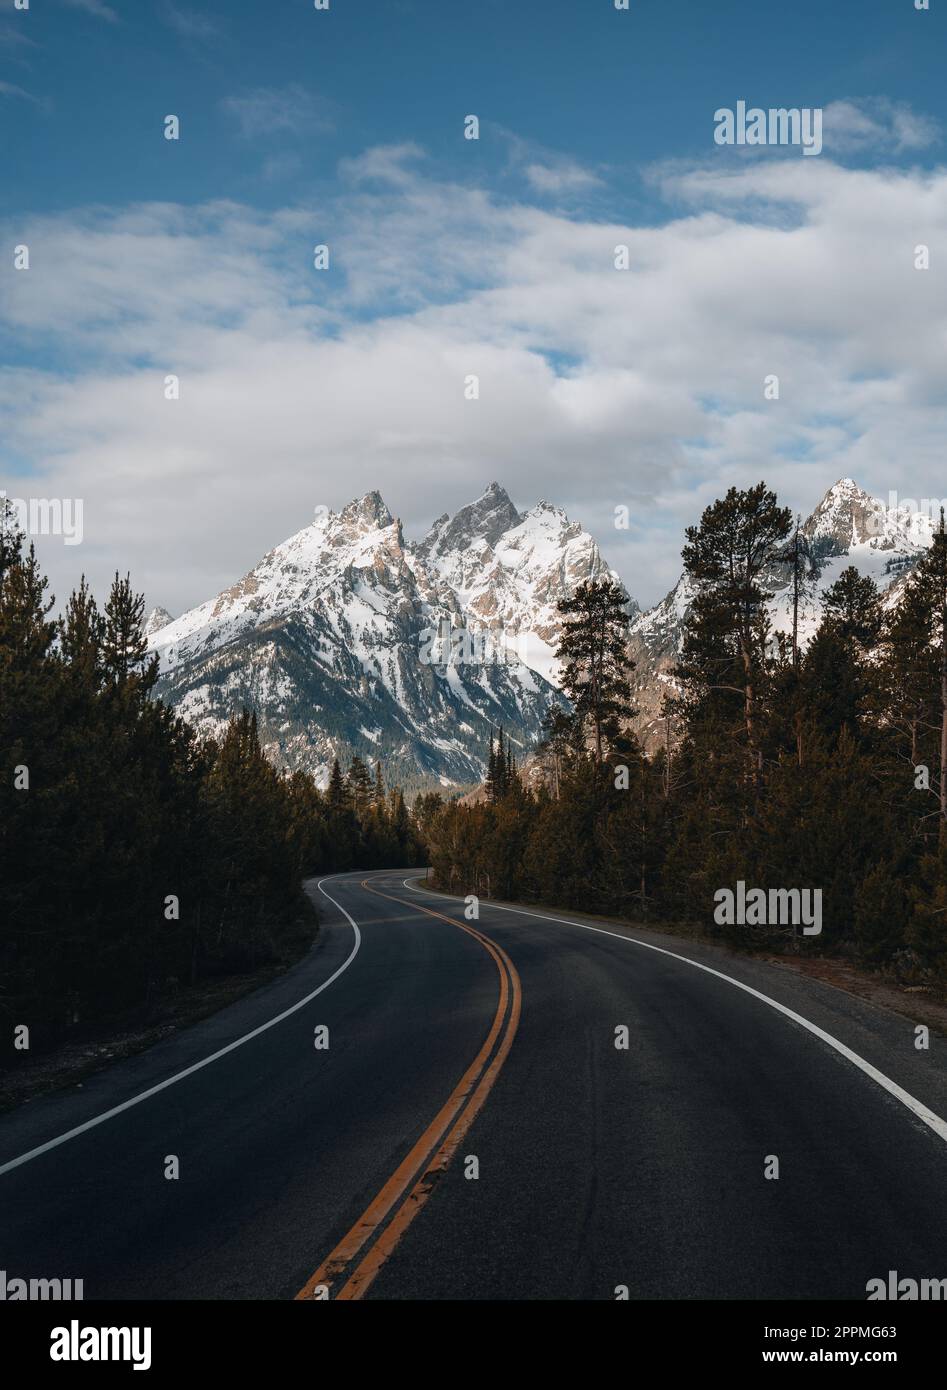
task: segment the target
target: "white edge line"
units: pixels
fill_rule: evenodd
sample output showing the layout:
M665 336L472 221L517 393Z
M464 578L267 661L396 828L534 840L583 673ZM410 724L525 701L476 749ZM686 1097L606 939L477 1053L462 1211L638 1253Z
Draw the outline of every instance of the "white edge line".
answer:
M317 886L324 896L339 909L353 928L355 940L352 950L341 966L319 986L303 998L276 1016L198 1062L193 1064L150 1088L55 1138L0 1166L0 1176L57 1147L140 1103L207 1066L278 1024L305 1006L330 985L345 971L354 959L360 947L361 937L357 924L345 909L321 887L328 878L319 881Z
M631 937L580 922L521 909L501 906L488 899L481 900L492 909L569 925L631 943L678 960L728 983L767 1004L820 1039L859 1069L902 1104L947 1143L947 1123L935 1113L843 1043L821 1028L778 1001L729 975L677 953ZM407 879L402 882L406 888L417 893L423 892L457 901L462 901L449 895L411 887Z

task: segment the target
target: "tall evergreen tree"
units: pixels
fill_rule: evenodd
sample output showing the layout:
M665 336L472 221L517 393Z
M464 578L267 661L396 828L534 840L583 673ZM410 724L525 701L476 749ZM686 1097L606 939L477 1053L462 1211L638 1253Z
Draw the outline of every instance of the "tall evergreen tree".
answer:
M912 766L933 765L937 771L936 788L939 840L947 840L947 535L942 515L930 549L924 553L908 578L898 606L888 620L884 630L882 672L888 703L885 715L895 730L901 731Z
M841 641L852 644L862 656L878 644L882 623L880 600L877 586L871 576L862 576L855 567L849 565L823 595L823 621L831 624Z
M59 631L61 656L72 675L91 691L99 690L103 674L103 647L105 635L105 624L83 574L79 587L70 597Z
M791 539L779 554L779 559L789 567L792 618L791 639L791 661L794 668L799 665L799 622L802 603L811 594L813 586L811 577L812 561L811 546L801 526L801 518L797 515L793 526Z
M335 758L331 770L327 793L327 807L332 812L338 812L348 808L350 803L348 791L338 758Z
M102 660L106 678L117 690L131 692L140 699L146 696L154 686L158 673L158 657L147 658L147 642L143 633L144 595L134 593L128 573L123 579L116 572L105 610L104 632L102 642Z
M571 703L577 731L587 743L596 766L601 766L611 746L619 740L624 726L634 713L629 675L633 667L628 651L628 597L621 585L610 578L585 581L556 605L563 622L556 655L562 667L561 686Z
M372 801L375 789L374 782L363 759L356 752L352 759L346 780L346 785L349 802L357 818L364 815Z
M761 685L766 675L769 628L765 604L773 594L764 584L766 574L772 570L793 524L790 510L779 507L774 493L762 482L748 490L729 489L725 497L705 509L699 525L686 528L687 541L682 552L685 572L695 586L696 594L686 626L682 660L678 672L691 703L691 715L717 708L726 720L729 695L739 697L739 716L743 727L748 779L755 782L762 766L762 737L760 726Z

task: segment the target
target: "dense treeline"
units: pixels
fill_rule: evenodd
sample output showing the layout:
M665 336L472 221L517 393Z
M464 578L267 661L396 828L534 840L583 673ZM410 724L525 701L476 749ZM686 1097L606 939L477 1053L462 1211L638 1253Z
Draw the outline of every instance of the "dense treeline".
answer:
M4 752L0 801L0 1011L6 1048L16 1025L28 1025L32 1048L50 1043L75 1026L95 1025L126 1010L150 1005L179 986L289 958L304 949L315 930L314 914L300 887L304 875L420 862L417 836L400 791L385 789L380 766L372 774L357 757L345 777L336 763L325 793L305 774L282 775L261 752L253 714L236 716L219 741L205 741L152 694L158 671L142 635L143 602L126 579L116 577L103 612L82 581L60 620L52 621L46 580L7 508L0 520L0 747Z
M806 646L799 642L796 616L785 634L772 631L766 603L784 582L794 616L826 561L825 545L815 552L765 483L715 502L688 532L682 559L697 596L686 623L676 694L665 711L678 736L647 757L627 728L631 717L625 595L612 581L588 582L560 606L565 623L559 654L573 711L549 710L540 777L503 776L482 805L443 805L428 820L429 855L439 884L454 891L479 892L649 920L700 924L746 945L805 944L808 949L840 951L872 964L894 963L904 976L947 978L947 538L943 530L884 607L874 582L848 567L826 593L821 626ZM821 934L803 935L800 922L725 922L719 892L741 882L749 888L821 891Z

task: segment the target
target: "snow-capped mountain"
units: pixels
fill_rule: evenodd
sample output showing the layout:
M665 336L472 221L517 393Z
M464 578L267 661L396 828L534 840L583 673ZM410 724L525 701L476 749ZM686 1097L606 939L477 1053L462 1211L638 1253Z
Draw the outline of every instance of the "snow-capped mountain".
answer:
M525 751L537 739L544 710L558 695L550 682L556 633L555 601L582 580L607 571L594 540L560 510L543 503L521 516L503 489L493 483L480 498L452 516L441 516L421 543L408 542L377 491L317 520L268 553L241 581L172 622L161 609L148 617L151 646L161 658L159 692L206 735L219 734L232 712L246 705L257 710L262 742L279 765L307 768L324 784L334 757L382 757L392 776L407 787L425 784L464 785L481 779L490 728L502 724Z
M159 691L205 734L219 734L230 715L245 705L256 709L266 751L280 766L305 768L325 783L334 757L382 757L392 776L408 788L430 785L458 787L480 782L490 727L504 726L524 754L536 742L547 705L556 698L557 601L585 579L611 574L593 538L557 507L543 501L521 515L503 488L494 482L475 502L437 520L421 542L408 542L378 492L372 492L306 527L267 554L241 581L173 621L163 608L149 614L146 632L161 661ZM910 508L888 509L848 478L830 488L804 525L815 565L800 615L800 640L807 642L820 622L823 593L849 564L871 575L893 601L905 576L932 538L929 517ZM643 614L632 601L631 647L638 733L647 748L663 742L662 697L675 686L671 673L680 656L684 622L694 594L684 576L664 600ZM792 621L788 571L779 568L769 580L772 627L789 633Z
M799 636L803 645L813 636L821 619L822 595L850 565L872 578L890 603L901 589L900 581L909 573L920 554L930 546L934 528L931 518L923 512L903 507L891 509L849 479L842 479L831 487L803 526L816 565L811 596L800 607ZM776 593L771 604L774 629L791 633L791 597L788 587Z
M519 516L505 491L493 482L480 499L451 517L440 517L416 550L429 569L446 584L471 622L490 630L529 667L555 685L557 676L555 650L561 625L555 604L585 580L610 573L594 540L560 508L543 501Z
M846 477L832 485L801 528L809 542L814 563L809 592L799 607L799 639L804 647L812 637L821 621L822 595L850 565L874 579L889 603L895 601L902 580L931 541L933 525L929 515L909 507L890 508ZM671 672L681 654L684 621L694 597L692 583L685 574L663 601L633 621L630 647L636 666L633 684L638 712L636 730L647 748L659 745L665 737L659 710L664 696L675 688ZM792 597L787 569L773 574L768 585L773 594L768 607L774 631L788 633L792 631Z
M157 606L151 610L144 622L142 630L145 638L149 639L166 626L173 621L171 614L163 607Z

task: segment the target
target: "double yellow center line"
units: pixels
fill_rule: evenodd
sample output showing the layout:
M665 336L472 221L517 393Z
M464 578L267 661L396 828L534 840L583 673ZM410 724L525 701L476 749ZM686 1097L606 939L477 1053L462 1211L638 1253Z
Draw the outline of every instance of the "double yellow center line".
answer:
M520 1019L522 990L517 970L503 949L470 925L383 892L362 881L362 888L445 922L468 933L492 956L501 980L496 1015L482 1047L444 1105L352 1227L298 1293L296 1300L311 1300L330 1296L338 1300L356 1300L364 1295L445 1172L457 1148L487 1098L508 1055Z

